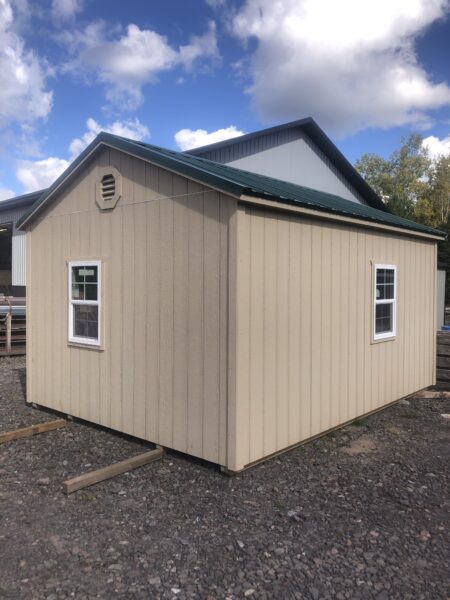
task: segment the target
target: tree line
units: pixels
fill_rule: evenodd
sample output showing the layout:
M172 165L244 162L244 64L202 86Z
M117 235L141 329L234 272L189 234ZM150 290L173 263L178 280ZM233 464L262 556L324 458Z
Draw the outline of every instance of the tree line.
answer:
M447 240L438 243L438 263L450 272L450 190L450 154L440 156L435 159L431 158L420 134L414 133L402 140L401 146L386 159L373 153L364 154L355 164L356 168L382 199L392 213L447 232ZM446 305L450 300L450 277L446 278Z

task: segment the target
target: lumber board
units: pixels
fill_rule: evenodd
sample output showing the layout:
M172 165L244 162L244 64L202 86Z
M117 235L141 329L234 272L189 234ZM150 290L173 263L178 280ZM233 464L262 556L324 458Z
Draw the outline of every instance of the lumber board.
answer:
M450 369L450 356L440 356L438 355L436 360L436 364L437 368L446 369Z
M446 381L446 382L450 381L450 372L449 370L437 368L436 371L436 377L438 381Z
M0 444L19 439L33 436L37 434L46 432L62 428L66 426L66 421L62 418L57 420L49 421L14 430L2 433L0 433Z
M446 391L428 390L430 391L424 390L421 391L413 395L412 398L433 399L439 399L443 398L447 399L450 398L450 392Z
M450 345L448 345L442 344L438 342L437 347L437 355L442 355L446 356L450 355Z
M129 471L152 462L161 458L163 454L163 448L157 448L150 451L130 458L112 465L89 472L63 482L64 490L66 494L70 494L81 489L88 487Z

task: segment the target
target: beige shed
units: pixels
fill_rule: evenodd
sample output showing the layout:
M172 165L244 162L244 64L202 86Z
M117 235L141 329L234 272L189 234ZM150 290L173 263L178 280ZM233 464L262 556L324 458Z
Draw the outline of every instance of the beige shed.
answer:
M24 215L18 226L28 232L27 249L28 314L27 399L32 402L216 463L234 472L425 387L435 382L436 243L444 234L358 202L195 157L102 133Z

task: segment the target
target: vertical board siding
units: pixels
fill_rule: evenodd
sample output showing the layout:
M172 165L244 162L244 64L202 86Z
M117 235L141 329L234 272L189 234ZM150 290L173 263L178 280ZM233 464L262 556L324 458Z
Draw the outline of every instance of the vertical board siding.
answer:
M436 244L403 236L302 219L285 213L247 207L238 210L237 311L236 453L228 467L238 470L254 461L371 411L433 383L434 375L434 324ZM372 343L373 287L373 263L397 264L397 334L395 340Z
M29 233L34 258L30 266L29 308L32 326L29 331L29 400L120 431L218 463L226 465L227 445L228 223L235 206L232 199L152 165L111 150L102 152L58 198ZM68 346L68 307L67 260L102 259L102 350ZM118 168L123 178L123 196L113 211L100 211L94 201L98 167L110 164Z

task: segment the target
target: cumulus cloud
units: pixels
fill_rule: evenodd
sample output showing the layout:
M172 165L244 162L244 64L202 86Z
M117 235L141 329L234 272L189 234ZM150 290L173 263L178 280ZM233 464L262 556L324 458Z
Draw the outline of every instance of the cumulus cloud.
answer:
M150 135L149 129L137 119L124 121L116 121L112 123L104 125L99 124L94 118L88 118L86 124L87 129L84 134L77 138L73 139L69 146L69 159L54 157L50 157L39 160L23 160L19 161L16 171L16 177L23 187L25 193L34 191L45 188L52 184L63 172L69 165L71 161L77 157L94 139L101 131L105 131L133 139L140 140L148 138Z
M16 171L16 177L23 187L24 193L31 192L45 188L51 185L57 178L70 164L68 160L55 157L49 157L38 161L26 160L21 160Z
M65 66L68 71L80 72L91 71L104 84L108 100L114 103L120 103L122 108L134 109L143 102L142 89L144 85L154 83L161 73L180 67L191 72L195 66L204 66L220 59L217 44L215 23L211 21L206 32L202 35L192 36L188 44L175 48L169 44L168 37L149 29L141 29L138 25L129 24L125 31L117 30L110 31L102 21L96 21L83 31L75 32L66 31L60 36L60 40L75 57Z
M59 20L69 20L74 18L78 13L82 11L84 2L81 0L52 0L52 5L51 9L53 17Z
M120 121L116 121L110 124L102 126L93 118L89 118L86 123L87 129L83 135L73 140L69 146L69 151L72 159L79 155L94 139L102 130L117 135L137 140L143 140L150 137L150 130L136 118L132 120Z
M203 129L192 130L190 129L181 129L173 136L178 147L183 151L206 145L212 144L218 142L243 135L245 132L238 130L236 126L232 125L226 128L219 129L215 131L209 132Z
M428 151L431 158L434 159L438 158L440 156L445 156L450 154L450 133L449 135L441 139L435 136L430 136L426 137L423 141L423 145Z
M14 191L13 191L10 189L2 187L0 187L0 201L14 197L15 195Z
M450 104L450 87L444 82L433 82L419 63L414 50L414 40L431 24L445 15L449 7L448 0L344 0L338 3L334 0L248 0L235 14L232 23L232 32L245 43L251 40L256 43L249 69L251 84L248 90L260 114L267 119L287 119L313 115L325 128L340 134L346 134L372 126L383 127L411 124L417 127L425 127L431 122L427 112Z
M46 89L46 81L49 74L49 69L45 62L34 53L26 48L23 38L14 31L14 16L10 0L0 0L0 127L5 127L13 123L28 124L47 117L51 110L53 97L52 92Z

